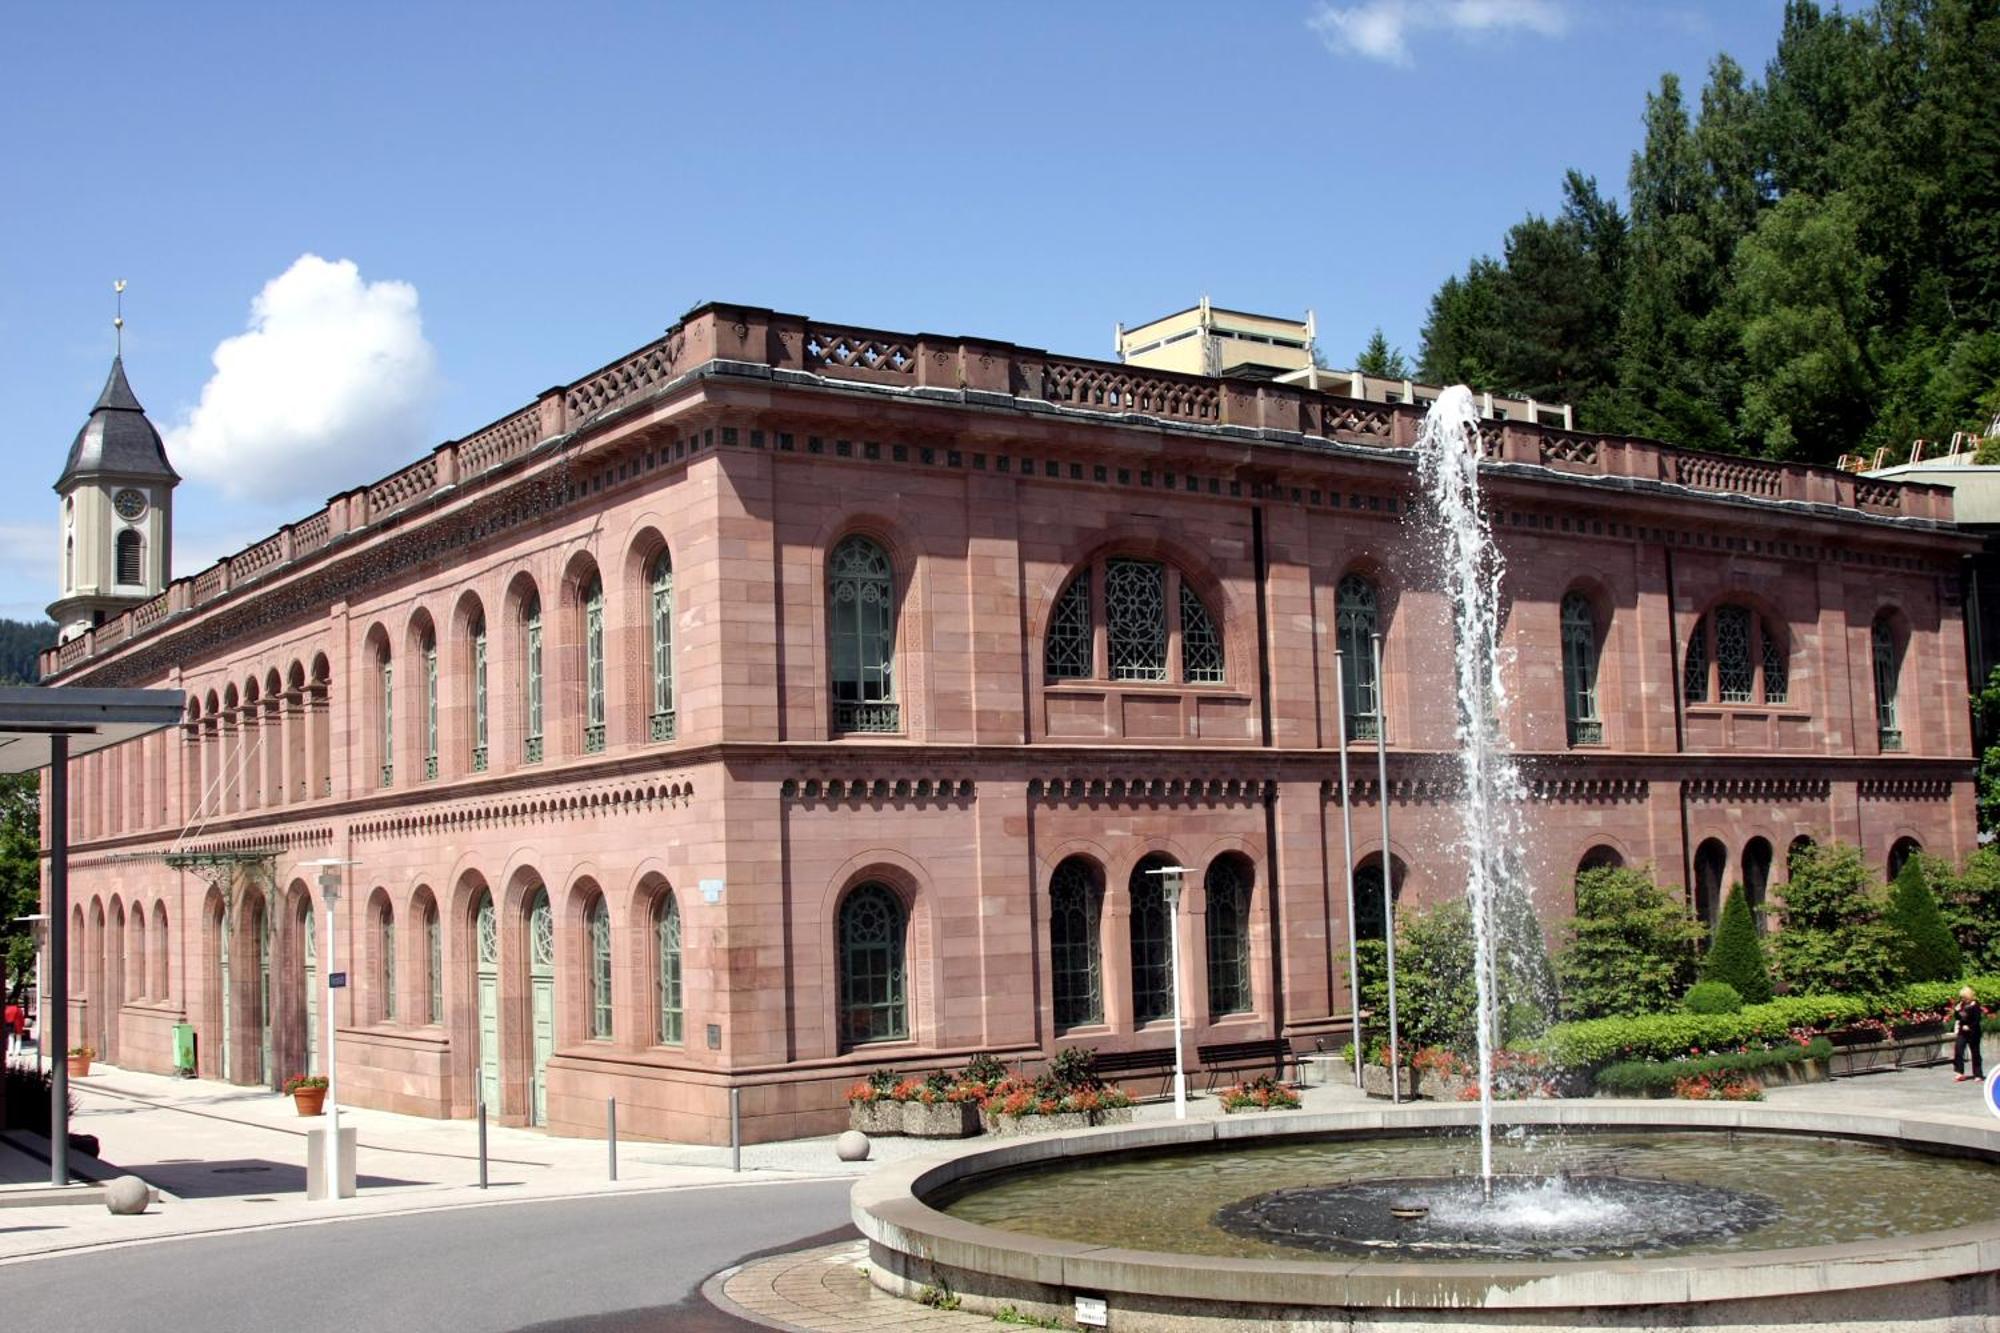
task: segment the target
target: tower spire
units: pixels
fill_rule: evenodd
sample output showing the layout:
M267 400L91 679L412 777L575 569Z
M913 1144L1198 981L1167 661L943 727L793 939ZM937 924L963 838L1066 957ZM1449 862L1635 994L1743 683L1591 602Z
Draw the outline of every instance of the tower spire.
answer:
M122 360L122 331L124 324L122 313L122 297L127 285L126 279L114 280L114 288L116 303L116 313L113 321L116 347L115 354Z

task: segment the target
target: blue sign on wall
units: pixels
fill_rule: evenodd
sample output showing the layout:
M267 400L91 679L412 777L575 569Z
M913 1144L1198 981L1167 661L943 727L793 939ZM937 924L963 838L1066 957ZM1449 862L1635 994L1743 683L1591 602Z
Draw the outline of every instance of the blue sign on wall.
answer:
M343 971L336 971L329 974L328 981L329 987L334 989L345 988L347 984L347 973Z

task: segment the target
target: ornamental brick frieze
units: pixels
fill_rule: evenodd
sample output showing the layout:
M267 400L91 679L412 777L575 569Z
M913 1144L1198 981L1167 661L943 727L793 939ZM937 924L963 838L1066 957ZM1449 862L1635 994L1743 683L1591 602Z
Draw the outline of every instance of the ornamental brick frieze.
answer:
M936 778L829 777L785 779L780 785L781 799L803 804L824 805L856 803L880 804L943 804L970 800L975 794L975 782L969 778Z
M1879 778L1862 780L1857 783L1859 797L1865 799L1907 801L1944 801L1950 799L1954 785L1952 780L1944 778Z
M1632 803L1645 801L1650 793L1650 784L1646 779L1623 778L1539 778L1530 780L1525 785L1529 799L1542 802L1576 804Z
M1034 779L1027 784L1030 799L1065 803L1100 802L1183 803L1249 803L1262 800L1275 786L1268 780L1230 777L1190 778L1077 776Z
M1685 794L1690 801L1715 802L1814 802L1827 800L1832 784L1825 778L1801 777L1757 777L1731 778L1711 777L1688 780L1684 785Z
M177 844L170 848L133 851L115 851L72 857L71 868L82 869L158 862L168 857L190 860L252 857L261 854L274 854L330 844L336 834L331 826L309 826L257 831L234 837Z
M1436 804L1456 801L1463 792L1462 782L1456 778L1438 777L1392 778L1388 787L1393 801L1405 804ZM1379 799L1380 785L1375 778L1354 778L1347 784L1351 803L1357 805L1374 803ZM1337 803L1341 800L1339 781L1331 780L1322 783L1322 796Z
M503 828L687 808L696 793L692 781L676 780L663 782L627 783L600 788L568 791L556 794L493 800L397 812L381 818L356 822L350 830L356 841L430 835L488 828Z

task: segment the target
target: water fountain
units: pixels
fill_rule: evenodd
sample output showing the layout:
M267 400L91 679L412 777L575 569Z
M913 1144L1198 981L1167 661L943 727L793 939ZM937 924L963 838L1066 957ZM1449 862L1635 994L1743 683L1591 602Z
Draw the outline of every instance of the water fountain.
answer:
M968 1309L1068 1316L1078 1295L1104 1301L1120 1329L1369 1328L1448 1321L1452 1327L1539 1328L1716 1324L1738 1329L1879 1327L2000 1330L2000 1215L2000 1128L1876 1114L1809 1113L1749 1104L1584 1101L1493 1104L1504 915L1519 906L1522 785L1507 746L1508 675L1500 646L1502 561L1481 509L1479 415L1469 390L1452 387L1429 410L1418 444L1420 550L1452 611L1458 722L1459 837L1474 935L1478 1104L1155 1124L1019 1142L952 1158L894 1165L856 1185L854 1220L871 1242L870 1280L901 1296L948 1286Z

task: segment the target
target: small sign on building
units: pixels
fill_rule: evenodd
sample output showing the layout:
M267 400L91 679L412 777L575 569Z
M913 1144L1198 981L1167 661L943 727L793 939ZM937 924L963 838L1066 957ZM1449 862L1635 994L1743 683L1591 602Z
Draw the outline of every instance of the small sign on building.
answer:
M1075 1300L1074 1318L1077 1324L1083 1327L1108 1327L1108 1312L1106 1299L1099 1297L1076 1295Z
M328 983L329 987L335 989L345 988L347 984L347 973L343 971L336 971L329 974Z

